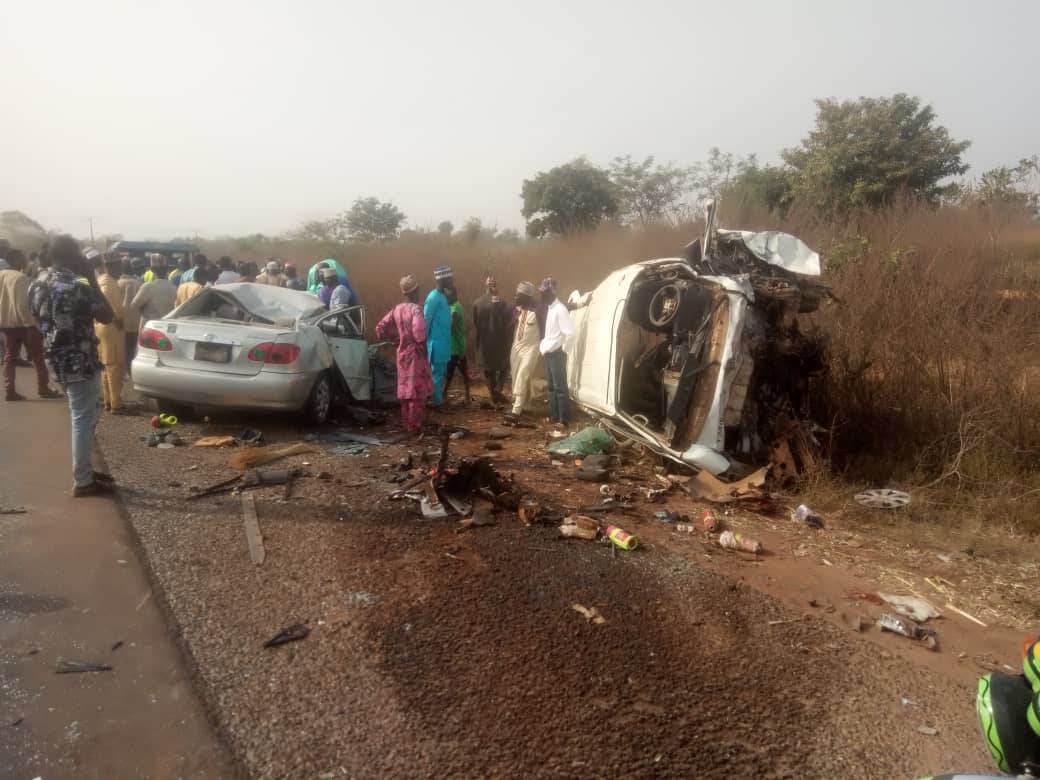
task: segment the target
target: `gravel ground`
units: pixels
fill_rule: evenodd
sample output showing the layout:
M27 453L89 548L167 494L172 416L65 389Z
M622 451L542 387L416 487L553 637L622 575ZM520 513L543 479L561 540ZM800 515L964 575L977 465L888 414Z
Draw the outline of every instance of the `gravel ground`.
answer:
M943 770L980 771L988 767L974 720L972 689L898 658L827 622L792 612L766 595L697 565L691 556L654 548L615 556L602 544L559 539L554 528L522 526L514 516L499 515L497 524L456 534L453 519L421 522L403 504L387 501L389 466L407 451L403 446L376 447L368 458L301 455L277 464L328 472L330 479L303 479L287 502L280 487L254 491L268 556L261 566L250 562L237 496L185 501L189 488L225 479L228 451L146 449L147 420L105 418L99 435L108 464L123 486L123 500L220 732L246 775L260 777L483 776L826 777L907 778ZM525 464L518 448L509 464L523 485L550 502L560 502L566 488ZM287 625L305 621L312 633L302 641L265 651L261 644ZM252 419L273 440L300 440L286 420ZM235 429L182 424L185 438ZM597 608L606 622L593 624L571 605ZM491 415L467 414L467 425L490 427ZM458 450L479 451L481 437L460 441ZM917 732L922 724L939 729L935 737ZM537 435L522 445L534 451Z

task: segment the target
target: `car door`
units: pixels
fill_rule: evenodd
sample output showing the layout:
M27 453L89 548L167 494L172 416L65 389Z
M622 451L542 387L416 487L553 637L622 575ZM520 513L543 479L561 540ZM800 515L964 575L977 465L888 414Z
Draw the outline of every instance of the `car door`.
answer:
M315 323L329 344L337 368L355 400L371 400L371 386L368 345L364 336L365 330L365 307L359 305L337 309L318 319Z

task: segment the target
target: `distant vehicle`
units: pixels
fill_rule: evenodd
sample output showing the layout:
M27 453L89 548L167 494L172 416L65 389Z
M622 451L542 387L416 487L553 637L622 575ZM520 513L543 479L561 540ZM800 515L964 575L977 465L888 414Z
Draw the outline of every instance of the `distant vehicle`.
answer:
M787 423L806 418L809 378L824 370L824 340L800 330L797 315L816 310L830 290L815 278L820 274L820 257L796 237L776 232L757 233L717 229L714 205L710 206L705 237L686 247L686 256L636 263L613 272L594 290L589 305L573 312L576 334L567 348L570 394L579 405L611 427L665 457L703 469L714 475L741 476L747 460L769 460L771 447Z
M353 306L329 311L310 293L251 283L239 283L207 288L162 319L145 322L140 330L138 351L131 368L135 389L146 397L157 399L164 408L173 405L298 412L317 425L327 420L337 392L359 402L371 399L369 347L365 339L365 307Z
M201 253L199 247L191 243L178 241L161 242L155 241L136 241L120 240L112 244L106 251L115 254L125 253L133 256L142 257L148 254L156 253L161 254L169 258L184 256L190 260L193 255Z

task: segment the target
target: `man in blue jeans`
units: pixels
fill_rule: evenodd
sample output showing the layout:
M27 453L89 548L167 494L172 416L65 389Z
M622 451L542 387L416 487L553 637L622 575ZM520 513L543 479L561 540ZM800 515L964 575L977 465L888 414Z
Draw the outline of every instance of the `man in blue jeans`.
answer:
M564 350L567 341L575 332L568 308L556 296L557 284L553 278L545 278L539 288L542 301L547 307L543 337L538 348L545 360L548 383L550 421L560 429L566 429L570 422L569 392L567 376L567 357Z
M30 308L44 338L44 354L53 376L62 386L68 398L72 425L73 497L84 497L112 491L112 477L93 470L92 462L95 428L100 415L101 401L100 380L103 369L98 352L98 341L94 331L95 321L105 324L113 322L114 314L98 285L94 273L73 237L66 235L55 240L51 248L52 267L45 278L35 281L30 288Z

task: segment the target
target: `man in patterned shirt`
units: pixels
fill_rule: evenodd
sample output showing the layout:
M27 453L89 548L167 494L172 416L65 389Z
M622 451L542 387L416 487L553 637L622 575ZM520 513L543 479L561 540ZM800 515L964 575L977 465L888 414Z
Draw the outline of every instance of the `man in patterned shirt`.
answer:
M84 497L112 491L111 477L93 470L92 461L95 428L100 415L101 401L100 377L103 370L98 353L98 342L94 329L95 321L105 324L111 323L115 315L99 288L94 274L74 238L66 235L56 239L51 249L53 266L45 278L34 282L30 288L30 308L44 338L44 355L53 376L62 386L68 398L72 425L73 497Z

